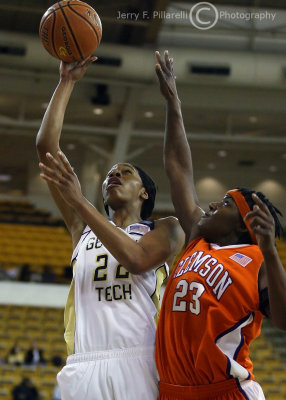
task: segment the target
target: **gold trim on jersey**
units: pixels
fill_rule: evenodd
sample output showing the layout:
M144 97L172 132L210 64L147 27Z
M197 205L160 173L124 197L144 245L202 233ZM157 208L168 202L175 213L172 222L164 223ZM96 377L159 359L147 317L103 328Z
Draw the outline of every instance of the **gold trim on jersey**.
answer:
M161 305L160 302L160 292L162 285L164 281L167 277L168 275L165 264L163 264L163 265L156 269L156 287L154 292L151 298L155 306L157 311L154 317L154 321L156 328L157 326Z
M64 317L64 325L65 329L64 338L66 343L67 349L67 354L69 355L74 354L74 350L75 328L75 313L74 290L74 279L72 279L66 304L65 308ZM76 262L76 261L75 259L72 267L74 270Z

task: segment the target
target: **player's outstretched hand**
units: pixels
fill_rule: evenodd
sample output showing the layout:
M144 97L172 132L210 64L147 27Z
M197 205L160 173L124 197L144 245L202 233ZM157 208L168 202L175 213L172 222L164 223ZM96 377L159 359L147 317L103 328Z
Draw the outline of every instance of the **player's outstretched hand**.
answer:
M157 63L155 67L156 73L159 81L161 93L165 97L167 101L171 100L178 99L178 97L175 79L176 79L173 68L173 59L169 57L168 51L165 49L164 56L164 60L158 51L155 52Z
M69 79L75 81L79 80L85 73L89 65L93 62L97 60L97 56L90 56L83 60L81 61L68 63L61 61L60 66L60 75L61 79Z
M273 249L275 245L275 225L274 220L268 208L259 198L256 194L252 194L252 197L256 204L254 205L253 210L248 213L245 217L246 220L250 220L250 226L255 234L256 236L257 242L262 252Z
M80 203L83 197L80 184L78 178L65 155L61 151L57 151L57 158L53 157L50 153L46 153L46 156L49 161L50 167L41 162L38 164L42 171L40 175L42 179L43 179L53 186L56 187L63 198L71 207L75 207L76 205Z

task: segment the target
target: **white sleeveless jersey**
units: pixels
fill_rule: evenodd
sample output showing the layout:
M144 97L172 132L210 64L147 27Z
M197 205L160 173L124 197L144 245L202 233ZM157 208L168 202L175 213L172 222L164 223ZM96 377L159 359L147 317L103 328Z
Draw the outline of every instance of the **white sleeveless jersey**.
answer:
M112 255L104 246L87 225L73 253L72 259L73 271L73 278L65 310L65 339L67 344L68 354L92 352L101 350L122 349L133 347L154 345L155 339L156 324L159 311L159 298L161 285L168 274L168 264L163 265L139 275L134 275L128 272ZM149 221L143 221L131 225L124 229L118 228L135 240L139 240L141 236L153 229L154 223Z

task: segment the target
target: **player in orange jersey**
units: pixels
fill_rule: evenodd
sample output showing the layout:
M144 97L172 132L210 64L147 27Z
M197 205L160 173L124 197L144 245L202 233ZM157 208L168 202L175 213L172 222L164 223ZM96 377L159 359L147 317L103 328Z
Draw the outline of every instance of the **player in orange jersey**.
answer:
M165 168L170 182L172 198L177 215L186 236L186 248L177 263L166 287L157 330L156 349L156 359L160 380L160 400L211 400L242 399L261 400L265 399L262 389L253 376L253 366L249 356L249 343L259 335L263 316L269 317L275 326L286 331L286 275L275 246L275 236L279 236L281 228L277 213L281 214L262 193L242 188L228 191L221 201L210 203L207 213L199 207L194 184L191 153L185 133L180 102L177 92L172 60L166 51L163 58L156 52L157 63L156 70L162 95L166 98L167 112L167 122L164 147L164 158Z

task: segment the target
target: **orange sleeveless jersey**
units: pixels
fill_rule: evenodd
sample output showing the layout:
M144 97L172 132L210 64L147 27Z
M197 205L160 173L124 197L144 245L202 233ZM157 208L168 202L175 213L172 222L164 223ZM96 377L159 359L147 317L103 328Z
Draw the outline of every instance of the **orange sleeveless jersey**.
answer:
M263 316L259 309L258 274L263 258L261 251L257 245L236 245L221 247L207 243L203 238L198 238L189 243L185 251L177 263L167 285L165 292L157 329L156 348L156 362L161 381L176 385L202 385L219 382L231 378L236 378L240 380L253 379L252 371L253 367L249 357L249 343L259 335Z

